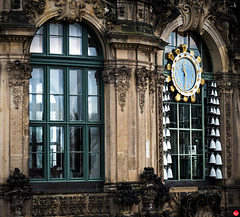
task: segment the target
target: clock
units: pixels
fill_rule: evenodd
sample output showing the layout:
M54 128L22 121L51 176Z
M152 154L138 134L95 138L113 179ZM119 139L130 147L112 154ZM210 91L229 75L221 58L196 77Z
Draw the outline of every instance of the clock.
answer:
M167 69L171 71L171 76L168 77L168 82L172 81L171 82L172 84L169 89L173 92L177 91L175 98L176 102L181 100L181 96L183 96L183 101L187 102L189 97L191 98L191 102L195 102L196 100L195 94L201 93L200 92L200 85L204 85L205 81L201 77L202 69L199 64L201 62L201 58L199 57L195 58L194 53L193 51L187 52L187 45L183 45L179 48L178 48L174 51L175 55L172 52L168 53L168 57L170 60L172 64L168 63L167 68Z

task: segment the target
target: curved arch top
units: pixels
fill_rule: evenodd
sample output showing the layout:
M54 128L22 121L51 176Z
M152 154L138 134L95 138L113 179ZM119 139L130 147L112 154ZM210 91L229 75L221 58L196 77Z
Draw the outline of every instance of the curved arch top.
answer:
M211 55L213 63L217 63L218 64L213 64L213 69L214 73L222 71L223 72L227 72L228 70L228 63L229 63L226 45L216 27L208 20L207 19L203 26L204 33L203 31L202 37L207 45ZM177 28L183 24L183 20L181 16L181 14L178 18L168 24L165 28L160 36L161 40L167 41L167 40L171 33L173 31Z

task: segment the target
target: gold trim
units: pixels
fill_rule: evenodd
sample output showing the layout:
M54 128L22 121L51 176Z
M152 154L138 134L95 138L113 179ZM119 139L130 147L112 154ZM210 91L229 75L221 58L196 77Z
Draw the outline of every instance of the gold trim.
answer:
M171 52L169 53L168 54L168 58L173 61L175 57L174 56L172 52Z
M167 79L167 83L168 83L172 80L171 76L168 76Z
M194 50L193 52L191 49L190 54L194 56Z
M203 79L201 79L201 85L204 85L205 84L205 80Z
M197 91L197 94L201 93L200 92L200 87Z
M175 87L173 86L174 85L170 86L170 91L173 92L175 91Z
M199 55L196 59L199 64L201 61L201 57Z
M187 47L184 43L182 46L183 50L183 52L187 52Z
M184 102L187 102L188 101L188 97L186 96L184 96L183 99Z
M180 101L181 97L181 96L178 92L175 97L175 99L178 103Z
M195 103L196 99L197 98L193 95L191 95L191 102L194 103Z
M180 54L180 49L178 48L174 50L176 51L175 52L177 55Z
M171 70L172 67L168 62L167 66L167 70Z

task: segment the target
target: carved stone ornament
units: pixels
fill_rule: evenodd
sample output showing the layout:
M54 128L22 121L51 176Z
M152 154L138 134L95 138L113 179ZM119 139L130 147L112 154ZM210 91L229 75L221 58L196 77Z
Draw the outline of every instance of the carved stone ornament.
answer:
M113 68L105 67L102 74L103 78L103 80L106 84L115 82L115 77L114 70Z
M14 86L12 92L13 97L13 101L15 105L15 109L18 109L19 107L20 102L21 104L22 92L22 87L20 86Z
M143 111L145 100L145 92L147 88L148 78L148 69L147 71L146 67L142 67L144 68L137 69L136 72L137 84L137 88L139 95L139 104L141 112L142 114L143 112Z
M199 192L190 193L185 195L181 200L181 216L185 217L206 216L219 216L221 209L220 204L221 206L221 194L217 192L209 191L197 191Z
M116 89L118 93L118 101L121 108L121 111L124 111L124 107L126 103L126 97L128 89L130 85L130 79L132 75L131 70L131 69L124 66L115 69L114 73L116 80Z
M24 0L24 4L26 13L26 16L31 20L35 18L37 14L43 14L44 10L45 10L46 0Z
M154 109L154 96L156 91L157 81L157 75L156 70L153 70L149 72L149 90L151 105L152 113Z
M11 203L11 209L13 212L13 216L23 216L22 212L21 210L25 201L25 200L29 200L31 195L31 190L32 190L29 186L29 181L24 174L22 174L18 168L15 168L13 175L10 175L7 181L10 186L9 191L5 192L5 199L10 201Z
M54 195L42 196L34 196L32 206L32 215L35 216L110 216L110 197L112 197L108 195L94 194L81 194L76 196L75 195L71 196L58 196Z

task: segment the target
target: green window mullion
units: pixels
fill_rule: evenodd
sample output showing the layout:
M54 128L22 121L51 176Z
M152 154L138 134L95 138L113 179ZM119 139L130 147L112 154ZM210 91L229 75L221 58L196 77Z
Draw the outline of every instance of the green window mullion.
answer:
M179 136L180 136L179 127L179 103L177 103L177 144L178 148L177 146L178 154L177 152L178 158L178 178L177 178L179 181L181 176L180 171L180 166L181 168L180 161L180 143L179 145L180 141Z
M191 175L190 173L190 178L192 181L192 106L190 102L189 110L190 108L189 115L190 113L189 119L190 117L190 169L191 167L190 171Z
M88 56L88 32L86 26L87 25L82 25L82 47L83 51L82 55L84 56Z
M89 160L89 128L86 124L85 126L85 134L84 139L85 137L84 156L84 177L87 182L89 179L89 162L88 164Z
M204 115L204 92L205 87L204 86L201 88L202 100L202 135L203 139L202 141L203 151L202 155L203 159L203 178L205 181L205 129L204 125L205 127L204 119L205 115L204 117L205 113Z

